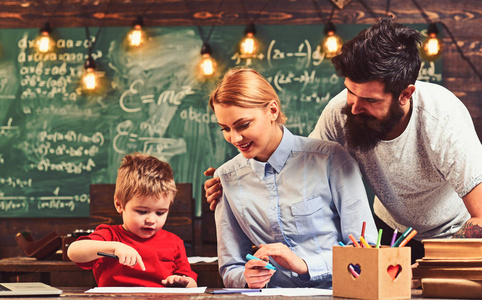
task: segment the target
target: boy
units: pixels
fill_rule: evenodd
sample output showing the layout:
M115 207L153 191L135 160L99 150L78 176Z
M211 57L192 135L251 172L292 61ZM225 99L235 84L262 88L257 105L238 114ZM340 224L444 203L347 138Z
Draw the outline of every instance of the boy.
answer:
M197 274L193 272L187 259L183 241L177 236L162 229L166 221L169 209L177 192L171 167L153 156L135 153L125 156L118 172L114 198L114 202L117 212L122 214L123 225L99 225L91 235L81 237L69 246L68 253L69 258L85 269L93 269L94 276L99 287L110 286L137 286L160 287L169 286L196 287ZM112 255L117 258L101 256L99 252Z

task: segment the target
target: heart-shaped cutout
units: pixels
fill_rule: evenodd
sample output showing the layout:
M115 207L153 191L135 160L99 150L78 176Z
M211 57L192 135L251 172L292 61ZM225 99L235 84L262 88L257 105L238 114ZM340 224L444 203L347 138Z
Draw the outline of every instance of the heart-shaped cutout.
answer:
M388 265L387 272L388 274L392 280L395 280L398 276L401 273L402 269L400 265L390 265L389 267Z
M347 268L349 273L350 273L353 278L355 279L359 277L361 273L361 266L359 264L355 264L351 263L352 264L349 264Z

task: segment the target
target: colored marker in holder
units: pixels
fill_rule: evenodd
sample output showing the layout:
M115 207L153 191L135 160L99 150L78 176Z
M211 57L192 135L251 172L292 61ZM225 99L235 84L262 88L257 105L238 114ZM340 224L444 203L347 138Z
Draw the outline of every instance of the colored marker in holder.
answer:
M359 244L355 238L354 238L352 234L350 234L349 237L351 241L352 241L355 246L356 247L361 248L360 244Z

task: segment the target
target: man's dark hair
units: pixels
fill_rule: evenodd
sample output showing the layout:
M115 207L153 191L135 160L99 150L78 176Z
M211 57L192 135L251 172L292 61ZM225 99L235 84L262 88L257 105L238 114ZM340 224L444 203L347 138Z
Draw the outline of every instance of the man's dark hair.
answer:
M385 92L392 94L395 100L409 84L414 84L418 76L421 65L421 61L418 48L421 41L421 35L415 30L393 21L391 15L383 18L371 27L362 31L354 38L343 45L341 53L333 58L332 62L338 75L347 78L356 83L363 83L371 81L378 81L385 84Z

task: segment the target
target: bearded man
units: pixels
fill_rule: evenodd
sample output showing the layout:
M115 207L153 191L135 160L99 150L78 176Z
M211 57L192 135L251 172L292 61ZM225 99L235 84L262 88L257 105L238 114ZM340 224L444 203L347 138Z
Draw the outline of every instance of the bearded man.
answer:
M470 114L460 100L444 87L434 84L416 81L421 65L418 48L421 38L418 32L395 22L390 17L386 17L344 45L340 54L332 59L337 73L345 79L345 90L331 100L322 113L315 128L310 137L336 141L344 146L358 162L364 178L376 196L373 205L377 227L384 229L384 244L390 244L391 234L395 228L402 232L410 226L418 232L411 244L413 261L423 256L423 246L419 241L427 238L482 237L482 146L476 134Z

